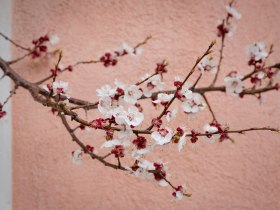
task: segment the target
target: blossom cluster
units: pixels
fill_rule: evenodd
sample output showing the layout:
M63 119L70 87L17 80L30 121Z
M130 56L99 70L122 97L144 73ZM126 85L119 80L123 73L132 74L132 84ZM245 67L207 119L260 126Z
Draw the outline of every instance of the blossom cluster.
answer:
M68 82L60 81L56 81L51 84L48 84L43 87L46 91L51 92L52 92L53 96L57 96L55 95L62 96L66 96L68 98L70 97L69 93Z
M248 60L248 65L254 65L258 68L259 68L263 67L265 60L268 56L268 52L266 52L265 45L263 42L258 42L253 44L249 46L248 46L247 50Z
M217 78L221 65L225 38L232 35L235 27L232 19L240 19L241 15L233 6L233 1L226 7L227 15L217 26L217 36L221 38L220 58L218 62L212 53L213 42L203 56L199 57L194 67L184 79L176 75L171 84L165 81L165 76L169 71L168 62L164 60L155 64L154 71L150 74L146 73L138 83L128 84L116 79L113 84L105 84L96 90L98 99L96 103L71 102L71 93L68 82L56 80L59 73L66 71L72 72L74 67L83 63L101 63L105 67L113 67L117 65L121 57L128 55L135 57L140 55L142 51L140 47L145 41L133 48L124 43L117 49L105 52L98 60L81 62L65 67L60 63L63 54L60 55L57 65L50 69L52 75L44 81L52 78L52 83L48 83L39 90L44 93L42 98L46 99L46 104L51 107L53 113L58 112L61 117L70 115L71 119L79 123L76 128L71 129L69 125L65 126L73 138L81 147L72 152L71 161L75 164L81 164L86 153L94 159L98 159L103 163L153 181L162 187L171 186L174 190L172 196L177 200L181 200L187 193L186 187L182 185L172 185L169 179L171 175L168 170L167 163L160 160L152 161L148 160L150 153L169 146L175 146L180 153L188 144L197 145L201 140L208 143L221 142L231 139L228 125L218 122L205 95L206 90L212 91L217 90L236 96L243 97L246 91L253 91L264 84L268 87L279 87L278 83L275 84L276 79L280 77L279 69L274 66L266 67L265 63L271 52L267 52L265 44L259 41L247 47L247 60L249 68L253 67L253 71L242 77L237 71L231 71L223 80L224 86L214 86L215 81L209 86L199 90L195 88L200 79L209 73ZM86 130L95 129L104 132L104 138L100 146L100 150L109 152L104 156L98 156L95 149L97 145L84 145L76 139L75 134L76 129ZM30 53L32 58L37 58L49 52L49 48L59 42L58 36L45 35L33 40L33 47ZM188 120L198 116L207 107L212 116L212 121L207 121L201 128L191 129L177 123L176 117L183 114ZM91 105L97 111L95 119L84 120L74 110L82 108L89 110ZM152 114L161 111L159 115L155 116L145 115L146 109L140 101L147 98L151 101L151 107L156 110ZM188 79L195 71L199 71L199 76L194 84L190 83ZM3 110L3 106L0 102L0 119L7 114ZM115 165L105 161L110 156L119 164ZM126 157L130 162L123 166L121 162ZM251 79L250 87L246 87L245 79ZM170 87L174 89L170 91L165 91ZM64 110L59 105L65 105ZM149 126L145 130L143 126ZM64 111L69 108L69 112Z
M217 30L217 36L220 37L224 37L226 36L231 37L236 29L236 25L234 25L231 21L231 19L239 19L243 16L230 4L228 5L226 5L227 16L225 19L221 20L218 21Z
M49 48L59 43L59 37L55 35L51 35L45 34L47 35L42 36L37 39L34 39L32 42L32 43L34 46L31 53L32 57L33 58L37 58L41 56L43 54L47 53Z
M154 74L146 74L141 78L141 82L134 84L126 84L116 79L113 86L107 84L96 90L99 98L98 107L101 117L91 121L91 127L98 129L103 129L106 133L105 141L100 148L109 148L112 155L119 160L120 158L129 157L133 159L133 164L125 167L128 171L137 176L142 176L148 179L156 181L161 186L168 186L167 177L171 175L166 173L168 172L167 164L160 161L153 162L147 161L147 155L158 148L170 144L176 144L180 152L187 143L196 144L202 135L204 142L213 143L217 141L222 142L230 139L228 133L229 127L217 122L215 118L201 129L187 129L181 125L174 129L170 122L175 119L178 113L182 112L189 116L194 116L200 111L205 109L206 103L201 94L193 91L194 85L188 82L184 81L176 75L173 85L175 92L170 93L164 91L166 84L163 79L163 75L169 71L167 69L168 63L165 61L157 64L155 70ZM255 84L265 78L271 78L275 76L277 72L270 69L263 68L265 60L268 56L264 43L257 43L248 47L247 52L249 60L247 64L255 66L258 70L250 76L251 82ZM139 127L141 127L146 117L144 116L143 109L139 101L142 97L151 98L152 103L156 109L164 109L161 115L152 119L151 126L146 130L150 132L150 138L133 132ZM231 4L226 6L227 16L217 27L218 31L217 35L223 39L227 36L231 36L235 27L232 23L232 19L240 19L241 15ZM235 71L231 71L224 79L226 92L232 95L238 95L242 97L245 87L244 81L245 77L240 75ZM103 63L105 67L116 65L119 57L132 53L132 49L126 45L110 53L106 53L99 59ZM221 65L211 55L207 55L200 60L196 68L200 71L201 76L209 72L214 75L218 73L218 65ZM186 192L186 187L181 186L173 187L175 191L172 194L176 200L181 200ZM180 103L180 108L177 106L170 107L171 103L175 100ZM112 126L116 126L119 129L117 135ZM155 91L161 91L154 96ZM165 120L161 117L165 116Z
M103 63L104 67L114 66L117 65L118 61L119 58L126 55L137 56L141 55L142 51L141 48L133 48L128 45L125 43L122 44L122 45L115 50L107 52L103 55L100 57L99 61Z

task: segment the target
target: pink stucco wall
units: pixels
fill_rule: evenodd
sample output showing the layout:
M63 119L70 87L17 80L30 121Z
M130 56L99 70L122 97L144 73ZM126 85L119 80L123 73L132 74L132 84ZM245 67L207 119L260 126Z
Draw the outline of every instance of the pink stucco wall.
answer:
M254 209L267 210L280 209L280 165L280 135L264 132L255 132L245 135L233 135L236 143L202 144L195 148L187 147L179 154L175 148L168 148L157 155L164 161L168 161L174 184L186 183L194 195L178 203L172 202L171 188L160 188L156 184L107 168L95 161L86 159L81 166L75 166L69 160L70 152L78 147L70 139L59 119L52 115L49 110L33 102L26 91L20 90L13 101L13 124L14 128L13 151L13 206L15 210L53 210L131 209L217 209ZM89 59L125 41L132 45L151 34L155 37L144 48L143 56L134 63L127 57L113 70L104 69L101 65L81 66L74 73L62 75L62 79L69 81L72 89L72 95L93 101L97 99L95 89L105 83L112 83L115 77L120 78L124 81L132 83L147 71L152 71L156 62L167 58L170 64L171 73L182 74L191 67L197 56L201 54L215 37L215 28L216 20L224 15L224 0L203 0L199 1L187 0L98 0L94 1L86 0L81 1L71 0L13 0L13 38L27 44L34 38L49 31L56 33L61 39L60 47L64 50L64 63L67 64L75 61ZM280 60L280 15L280 4L278 0L240 0L237 7L244 17L238 22L237 33L226 44L225 57L222 75L231 70L238 70L244 74L250 70L246 65L245 46L255 41L263 40L268 44L275 43L275 52L270 59L271 64ZM219 93L212 94L209 98L220 122L227 123L233 128L238 128L267 125L279 127L280 107L279 92L266 93L265 103L260 106L255 98L248 96L242 100ZM17 65L18 72L33 81L48 74L48 68L26 62ZM184 118L178 120L190 127L201 126L212 118L205 110L194 124ZM82 134L84 141L99 146L102 133L94 131L90 134ZM207 77L200 85L207 84ZM14 51L14 56L18 55L18 51Z

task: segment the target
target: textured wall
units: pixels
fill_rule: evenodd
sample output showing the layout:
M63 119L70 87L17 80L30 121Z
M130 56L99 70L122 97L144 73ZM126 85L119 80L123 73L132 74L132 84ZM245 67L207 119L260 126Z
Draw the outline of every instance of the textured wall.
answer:
M164 161L169 161L169 166L175 184L187 183L194 196L177 203L171 202L171 188L159 188L156 184L132 177L103 166L97 162L86 159L81 166L74 166L69 160L70 152L78 147L70 139L59 119L52 115L49 110L31 101L31 97L24 90L20 90L13 101L14 119L13 165L14 193L14 210L79 209L87 210L98 209L235 209L241 210L250 209L280 209L280 170L279 166L280 154L280 135L264 132L256 132L245 135L234 135L236 143L208 144L201 143L195 148L187 147L179 155L172 146L157 155ZM112 84L114 77L133 83L147 71L153 71L155 63L167 57L170 64L170 72L183 75L193 64L197 56L201 54L215 37L216 20L225 14L223 0L203 0L199 1L185 0L98 0L94 1L58 0L13 0L13 38L27 44L34 38L49 31L55 32L61 39L60 47L64 49L64 64L71 63L78 60L91 58L125 41L132 45L140 41L151 33L155 37L144 49L143 56L137 61L132 62L130 58L124 58L116 68L111 70L105 69L100 65L83 66L75 69L75 73L62 75L62 79L70 82L73 96L87 97L93 101L97 99L95 89L106 82ZM255 41L263 40L268 44L275 43L275 52L270 59L271 64L280 60L280 39L279 17L280 5L278 0L239 0L238 7L243 16L238 25L237 34L226 42L225 56L222 75L231 70L238 70L244 74L250 70L246 65L245 46ZM279 127L280 107L279 92L267 93L265 102L261 107L253 96L240 99L217 93L208 97L221 123L229 123L232 128L238 128L267 125ZM16 66L19 72L34 81L48 73L48 68L24 62ZM194 124L182 117L179 121L190 127L200 126L211 119L206 110ZM96 145L100 144L101 132L93 131L91 135L82 133L84 141ZM208 77L199 85L207 84ZM19 51L14 51L14 56L18 55Z

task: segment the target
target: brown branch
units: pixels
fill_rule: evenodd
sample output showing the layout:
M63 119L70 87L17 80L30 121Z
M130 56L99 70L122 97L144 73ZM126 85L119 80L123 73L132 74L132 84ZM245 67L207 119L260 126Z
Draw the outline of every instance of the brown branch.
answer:
M61 119L62 123L75 143L77 143L84 152L90 155L91 158L97 160L104 165L116 169L124 171L128 171L128 169L122 166L119 158L117 158L118 164L114 164L104 160L113 153L109 153L103 156L100 156L90 151L84 143L80 141L75 132L80 126L73 128L72 129L67 121L66 116L70 116L73 121L86 126L91 127L91 122L81 118L76 112L72 111L79 108L92 109L97 109L98 102L93 103L79 99L74 98L70 98L69 102L78 106L71 107L62 102L67 98L64 96L58 97L38 86L42 83L32 83L22 77L13 69L9 66L14 62L18 62L16 60L8 62L0 58L0 67L6 76L10 77L15 82L15 88L11 90L10 95L4 103L4 106L14 93L19 86L29 91L34 100L45 106L55 108L58 112ZM194 92L200 93L203 97L208 106L213 118L213 121L217 121L213 111L205 95L206 92L226 92L225 86L216 87L212 86L201 88L195 88L201 78L202 74L201 73L191 89ZM194 72L198 63L207 55L211 52L214 43L213 41L201 58L198 58L195 64L182 83L177 90L165 91L163 92L174 93L183 86ZM224 133L233 133L242 134L253 131L265 131L280 132L279 129L266 127L258 128L254 127L252 128L237 130L225 130ZM278 89L278 86L273 86L271 85L266 87L257 89L251 88L243 91L242 95L253 95ZM151 135L153 126L145 130L140 130L134 129L132 130L135 135L144 134ZM175 191L176 188L160 171L148 170L148 172L159 174ZM110 125L99 128L99 129L104 130L110 129L116 131L121 131L123 128L116 127L112 127L110 122ZM160 118L164 115L176 97L175 95L165 108L159 117ZM146 43L152 37L147 37L144 41L135 46L134 50ZM93 63L100 61L81 61L73 65L76 65ZM135 84L140 85L158 73L154 73L153 75ZM62 57L61 53L55 68L58 69L58 65ZM196 136L206 136L210 133L200 133ZM187 137L191 137L194 135L188 132ZM279 68L279 63L271 67ZM152 94L155 96L161 92L157 92ZM184 193L184 195L189 197L192 195ZM53 82L56 79L56 75L53 76ZM215 132L214 134L219 134L219 132ZM144 95L141 99L145 99ZM31 51L26 48L25 50Z
M151 35L147 37L146 36L145 40L137 44L134 48L134 52L140 47L143 45L147 44L147 43L152 37L152 35Z
M75 106L71 107L70 106L70 110L71 110L82 109L80 108L87 110L91 109L95 109L97 107L98 103L97 101L96 103L92 103L80 105Z
M37 92L43 96L48 96L49 92L47 91L35 84L30 82L23 78L10 67L7 62L0 57L0 67L3 71L5 75L11 78L17 85L22 87L27 90L33 90L33 92ZM72 104L78 105L82 107L85 106L88 110L97 108L98 102L91 102L72 97L71 96L68 100ZM219 86L215 87L208 87L196 88L192 90L193 92L202 94L208 92L224 92L226 91L225 86ZM241 93L244 95L251 95L278 89L277 86L270 86L272 87L268 87L250 90L245 90ZM176 90L172 90L168 91L169 90L165 91L154 92L151 97L155 97L156 96L160 93L165 93L172 94L176 92ZM61 100L63 100L67 99L65 96L61 96ZM148 97L143 96L139 99L145 99ZM277 64L273 65L277 67Z
M53 75L53 82L57 81L56 80L58 69L58 67L62 59L62 51L59 52L59 57L57 63L56 63Z

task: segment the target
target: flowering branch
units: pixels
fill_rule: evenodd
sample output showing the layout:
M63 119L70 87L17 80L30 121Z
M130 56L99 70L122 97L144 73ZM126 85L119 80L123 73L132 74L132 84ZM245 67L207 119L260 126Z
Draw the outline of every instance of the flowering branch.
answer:
M178 90L180 90L184 85L190 77L195 71L197 66L204 57L208 55L212 52L211 50L215 43L216 42L212 41L208 48L202 56L197 59L194 65L191 70L188 74L184 80L179 86L177 89ZM157 119L161 119L168 110L168 109L176 98L176 95L174 95L167 105L165 107L161 114L157 117ZM151 126L147 128L147 130L151 130L154 126L154 124L151 125Z
M68 90L68 82L58 81L60 73L67 71L72 72L74 68L80 65L101 63L105 67L113 67L117 65L121 57L128 55L138 57L141 53L141 47L151 39L151 35L133 47L124 44L116 49L104 53L99 59L77 62L64 68L61 67L62 51L51 48L59 41L58 37L47 34L32 41L33 47L29 48L24 47L0 33L0 35L16 47L28 53L12 61L6 61L0 57L0 66L5 76L11 78L16 85L2 105L0 102L0 119L5 116L4 106L15 93L18 88L26 89L36 102L52 109L53 113L57 112L64 126L74 142L80 147L72 153L72 162L78 165L86 153L93 159L97 160L105 166L124 171L153 180L161 186L169 186L176 191L171 194L178 200L185 196L191 196L182 185L176 187L168 178L166 163L148 161L146 155L159 147L163 147L168 144L177 145L180 152L186 143L194 144L198 141L204 140L208 142L231 140L228 134L241 134L254 131L267 131L279 133L279 128L261 127L255 127L237 130L232 129L218 122L212 107L206 97L207 93L221 92L241 98L251 94L261 100L261 94L279 89L278 79L280 68L280 63L266 66L265 63L268 57L273 51L271 46L267 54L264 43L256 43L248 47L248 65L254 69L243 77L235 71L229 73L224 79L225 85L216 86L216 82L222 66L225 38L233 33L232 18L238 19L242 17L233 7L233 0L226 6L227 15L217 27L218 31L217 37L221 37L221 46L217 63L211 55L215 42L212 42L202 56L198 57L195 63L182 81L178 76L173 83L175 89L165 90L164 76L168 71L168 63L164 60L157 64L153 73L146 75L134 84L126 84L116 80L113 86L107 84L96 90L99 101L92 102L71 97ZM57 62L50 75L35 83L23 78L11 65L29 57L35 59L51 55L58 56ZM207 106L213 120L201 129L187 129L182 125L173 130L167 126L176 117L178 109L175 105L175 100L179 103L184 114L188 117L196 115ZM85 145L76 134L77 129L97 129L105 133L104 143L100 146L111 150L99 156L94 152L95 147L91 145ZM164 108L157 117L153 118L149 127L145 129L140 128L145 119L141 100L151 100L153 106ZM199 81L209 72L215 74L212 84L206 87L197 87ZM99 113L94 115L99 117L88 120L79 115L78 109L95 111ZM201 72L193 84L189 84L189 79L197 69ZM126 157L134 163L126 167L121 159ZM67 118L71 119L76 125L71 129ZM250 85L242 83L248 79L252 81ZM115 159L115 164L108 160ZM49 79L53 81L45 84Z
M95 159L102 163L105 166L113 168L113 169L125 171L129 172L130 170L122 166L121 167L120 158L116 158L118 159L118 165L113 164L105 160L105 159L111 155L112 155L112 153L108 153L108 154L102 157L97 155L92 151L89 148L89 146L82 143L75 134L73 129L71 129L71 128L67 121L65 116L61 113L59 113L59 115L61 119L63 124L68 132L72 138L72 140L76 142L80 147L84 153L89 155L92 159ZM149 173L156 174L159 176L161 176L168 184L170 186L174 189L176 190L176 187L164 176L163 176L161 171L155 170L148 170ZM184 193L184 196L190 197L192 195L190 194Z
M60 70L59 72L61 73L67 71L73 71L73 68L78 67L76 66L87 64L91 64L102 63L102 60L90 60L86 61L79 61ZM148 43L148 42L152 37L151 35L147 37L146 36L145 40L139 43L133 48L133 52L136 53L137 49L138 49L142 46ZM53 75L51 75L47 77L35 83L38 85L42 84L52 78ZM124 55L120 55L123 56L127 54L122 54Z

